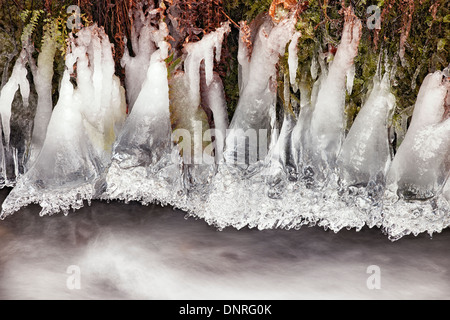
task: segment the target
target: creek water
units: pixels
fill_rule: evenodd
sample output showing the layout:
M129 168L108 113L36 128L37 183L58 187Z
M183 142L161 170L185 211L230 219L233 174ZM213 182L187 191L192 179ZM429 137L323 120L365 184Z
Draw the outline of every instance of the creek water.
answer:
M218 231L201 220L186 219L183 212L155 205L143 206L136 203L126 204L115 202L95 202L72 214L40 217L38 206L30 206L0 222L0 299L396 299L447 299L450 295L450 229L430 237L424 234L417 237L408 236L392 243L379 229L345 230L336 234L319 227L305 227L298 230L280 230L228 229ZM380 289L370 290L367 285L368 278L374 275L367 271L372 264L380 268ZM70 281L73 268L78 269L80 289L71 290ZM1 199L5 198L8 190L2 190Z

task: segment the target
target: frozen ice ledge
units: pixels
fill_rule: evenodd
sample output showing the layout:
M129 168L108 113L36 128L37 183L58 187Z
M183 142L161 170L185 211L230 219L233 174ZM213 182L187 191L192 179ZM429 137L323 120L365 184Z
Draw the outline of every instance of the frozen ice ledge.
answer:
M265 229L274 228L297 229L305 225L317 225L337 232L343 228L359 230L365 226L382 228L393 241L410 234L441 232L450 225L450 182L447 182L450 170L450 87L448 70L438 71L426 77L419 92L409 128L399 149L393 153L390 130L395 103L391 90L391 72L375 75L372 87L351 129L346 132L345 94L351 91L355 74L353 60L357 56L362 25L348 8L341 42L333 59L327 59L318 53L310 69L315 83L311 92L296 79L299 32L295 32L295 17L289 15L276 24L267 16L252 22L250 39L241 38L238 58L240 65L240 99L232 121L228 123L226 102L222 82L214 68L214 60L220 61L222 43L231 26L227 23L197 42L186 44L179 66L172 70L167 66L174 58L167 40L171 29L163 22L156 28L142 15L140 27L133 30L134 58L127 52L122 61L126 71L126 92L114 74L112 47L103 30L95 26L84 28L71 38L66 58L66 70L61 81L59 99L48 121L34 120L46 130L37 130L42 143L33 145L32 152L26 149L32 137L25 134L19 149L11 144L9 122L14 96L19 88L26 109L30 89L26 75L27 54L21 54L9 81L0 92L0 110L5 144L0 146L2 186L16 185L2 205L2 219L32 203L42 206L41 216L78 209L95 199L106 200L138 201L145 205L157 203L181 209L220 229L228 227ZM288 46L290 72L285 77L284 115L277 121L277 64ZM299 96L300 105L292 109L289 84ZM41 61L42 68L53 62L48 58ZM126 100L130 105L126 116Z

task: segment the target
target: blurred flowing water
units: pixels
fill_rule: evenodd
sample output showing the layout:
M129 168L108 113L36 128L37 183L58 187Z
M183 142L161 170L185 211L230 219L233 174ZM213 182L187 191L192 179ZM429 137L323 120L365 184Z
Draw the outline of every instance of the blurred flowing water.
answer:
M0 299L446 299L450 297L450 234L448 230L434 236L406 237L393 244L377 229L364 229L360 232L342 230L337 234L318 228L303 228L297 231L273 230L260 231L247 229L218 231L201 220L185 219L185 213L156 205L147 207L136 204L94 202L92 205L67 216L39 217L39 207L30 206L0 222ZM369 290L367 286L367 268L372 265L380 266L381 273L381 290ZM70 290L67 285L69 266L79 266L81 289ZM0 198L4 199L8 191L3 189Z

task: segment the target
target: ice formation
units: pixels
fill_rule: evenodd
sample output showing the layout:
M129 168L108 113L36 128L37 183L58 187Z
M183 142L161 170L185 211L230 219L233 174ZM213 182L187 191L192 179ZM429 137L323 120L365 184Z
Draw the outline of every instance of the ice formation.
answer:
M150 23L149 16L145 15L141 8L134 12L134 22L132 31L131 44L134 54L134 58L126 48L121 64L125 69L126 76L125 80L125 84L127 88L127 99L130 111L132 110L140 92L141 92L142 86L146 78L151 56L154 51L156 51L156 45L158 41L154 36L159 32Z
M389 138L388 134L389 120L395 106L395 97L391 92L389 75L387 72L382 79L374 79L374 86L366 102L358 114L342 146L338 160L338 165L342 182L345 186L365 186L371 181L382 184L391 163L391 148L389 144Z
M298 41L301 36L301 32L296 32L294 36L293 36L288 50L289 56L288 55L289 74L290 78L289 79L291 84L295 84L298 82L296 81L298 66Z
M210 165L202 165L205 155L209 155L214 164L214 149L206 150L207 144L213 142L212 135L216 136L215 143L217 150L223 147L223 138L227 125L226 105L221 80L213 71L214 59L220 61L221 47L224 36L231 30L228 22L196 43L188 44L185 48L184 71L176 70L168 81L168 72L165 60L169 57L169 44L164 40L168 35L167 25L161 21L158 33L159 42L154 44L159 48L152 54L145 82L128 119L114 147L113 161L107 176L107 190L104 197L129 201L140 201L144 203L159 202L185 208L190 205L188 199L193 202L191 195L195 186L204 184L195 181L211 174ZM213 123L217 131L215 135L211 131ZM188 197L186 190L190 191Z
M37 66L31 56L31 52L29 52L29 57L30 65L34 80L35 87L38 97L36 112L34 122L30 152L29 158L27 162L27 166L30 166L36 159L40 152L45 140L47 129L52 113L53 108L52 93L52 83L54 71L53 63L57 48L56 36L57 32L55 23L51 22L48 24L43 37L42 48L38 58Z
M26 52L27 51L23 50L15 64L12 74L8 81L2 89L0 97L0 111L2 123L2 129L6 145L9 145L10 137L10 127L11 109L15 94L20 88L20 92L24 106L28 106L28 101L30 93L30 88L29 83L27 79L27 75L26 62L27 64L26 56Z
M18 150L14 147L10 145L10 141L11 129L10 124L14 99L17 91L20 91L23 107L28 109L30 93L30 85L27 78L28 71L26 67L27 63L27 52L23 48L14 66L11 76L0 92L0 110L3 139L0 139L0 187L9 186L13 186L19 174L19 168L22 164L19 163L18 154ZM5 145L3 145L3 141L5 141Z
M247 57L240 57L240 61L244 61L242 68L242 83L239 101L226 138L225 161L230 164L237 163L244 166L262 160L266 156L272 131L276 129L274 123L276 96L276 65L279 60L279 56L284 53L286 45L294 34L295 19L286 19L275 26L268 15L255 30L252 54L248 63L243 59ZM245 53L245 49L241 49L241 54ZM246 140L245 133L250 134ZM253 139L252 143L248 139ZM258 148L250 148L255 146Z
M335 170L335 162L344 139L346 121L344 112L345 104L345 93L347 86L346 76L350 73L353 68L353 61L357 54L359 42L362 32L362 26L361 22L352 12L348 12L349 8L346 12L346 19L343 30L341 42L338 48L334 59L329 67L328 73L321 81L316 101L313 105L314 109L311 120L309 133L310 137L310 145L306 145L305 150L304 165L311 167L315 174L317 179L322 179L329 170Z
M445 116L446 110L446 100L450 87L446 78L442 72L438 71L425 78L418 95L411 123L404 140L397 153L389 170L387 178L387 185L386 198L383 212L384 216L384 226L393 239L400 237L406 233L418 234L423 232L436 230L440 231L450 225L448 199L448 191L443 188L448 178L450 167L450 120Z
M19 178L17 184L4 202L2 208L2 218L31 203L38 203L42 208L41 215L63 211L67 213L69 209L83 207L83 200L89 200L102 190L104 172L110 162L112 145L125 115L125 103L124 92L119 80L114 74L114 64L111 45L106 34L97 25L81 30L72 41L70 50L66 57L66 67L61 84L60 98L52 114L42 149L36 160L27 172ZM71 83L70 78L76 63L76 87Z
M141 200L149 202L156 201L156 196L152 193L161 187L158 183L164 184L165 180L151 179L160 170L166 170L170 174L174 170L170 170L170 158L166 158L172 151L171 134L171 128L169 106L169 91L167 75L167 67L164 60L168 57L169 46L167 42L161 41L155 45L159 47L151 56L145 80L132 110L124 125L123 129L114 145L112 164L108 171L106 197L114 199L129 200ZM166 24L161 24L158 32L168 35Z
M420 89L413 115L412 121L405 138L396 155L389 172L388 181L389 188L403 198L408 199L424 200L435 197L441 190L446 180L449 168L450 154L450 120L443 121L445 110L445 100L447 93L447 89L443 82L443 73L439 71L426 77Z
M240 99L230 125L221 77L214 70L215 63L220 61L223 41L230 30L230 23L225 23L196 42L185 44L181 62L173 69L171 63L177 57L170 45L170 28L161 20L156 28L142 8L136 11L131 41L133 52L126 52L121 62L125 69L129 116L125 119L125 94L115 74L111 46L103 31L95 26L82 29L71 41L58 103L50 114L51 65L53 50L51 43L40 55L35 77L42 84L35 87L39 97L32 146L36 152L26 172L3 204L3 218L30 203L40 203L44 215L81 207L84 201L96 198L172 205L221 229L227 227L278 228L297 229L304 225L319 225L337 232L343 228L381 227L394 240L410 234L439 232L450 225L450 118L450 87L448 70L428 75L421 86L409 128L407 111L402 116L403 132L397 137L401 144L395 155L392 146L392 118L396 103L391 86L392 68L386 65L384 75L378 70L364 102L348 133L344 97L352 92L356 73L354 60L358 53L362 24L350 7L345 9L345 20L341 41L335 54L319 52L312 58L310 72L314 82L311 88L300 75L298 58L301 33L297 31L295 14L287 14L275 21L268 15L261 15L248 27L241 23L238 55ZM3 133L8 144L11 103L19 87L26 106L29 93L25 57L23 52L7 85L1 91L0 106ZM289 71L284 75L276 66L287 50Z

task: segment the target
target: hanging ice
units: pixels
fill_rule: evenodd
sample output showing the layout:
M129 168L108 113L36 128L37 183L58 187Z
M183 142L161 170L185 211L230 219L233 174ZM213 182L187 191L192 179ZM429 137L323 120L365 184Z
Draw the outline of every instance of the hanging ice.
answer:
M29 109L30 87L27 77L27 71L26 67L27 61L27 54L24 48L17 59L14 67L11 76L0 92L0 109L1 121L3 137L0 141L0 188L7 186L14 186L17 178L24 170L25 147L29 142L27 139L27 128L31 119L26 119L24 122L21 118L17 123L12 123L18 127L20 134L16 133L13 137L13 140L11 144L11 120L14 103L20 104L19 110L23 110L19 117L26 116L24 110ZM16 92L20 90L21 101L15 101ZM2 144L5 140L5 145Z
M186 76L187 76L186 81L188 81L191 97L198 106L200 103L200 71L201 63L204 63L205 69L206 85L210 86L214 79L214 57L217 62L220 62L222 47L222 43L226 34L231 31L230 24L228 21L215 31L204 36L201 41L194 43L189 43L185 45L185 49L187 56L184 64Z
M20 89L23 103L26 108L28 105L28 100L30 93L30 87L27 78L27 74L28 72L26 68L27 60L27 54L25 49L23 49L13 69L12 75L1 91L0 98L0 112L2 124L2 129L6 145L9 146L10 136L10 127L11 109L15 94Z
M445 112L444 104L448 90L443 82L443 73L439 71L426 77L420 89L410 126L405 138L394 159L388 175L388 183L389 189L403 198L410 199L428 199L436 196L444 184L448 174L450 159L450 119L442 120Z
M48 127L47 134L42 150L35 162L26 174L22 176L3 204L2 209L2 218L31 203L38 203L42 208L41 214L53 214L61 211L66 212L71 208L83 207L83 200L90 200L102 190L104 171L110 161L112 143L125 115L125 97L118 78L114 74L114 64L111 45L105 32L95 25L78 31L76 39L72 39L70 51L66 57L67 69L64 73L61 85L60 98L54 110ZM76 63L76 87L71 83L70 78Z
M131 111L141 91L144 82L147 76L147 72L149 67L151 55L156 51L156 46L160 40L154 35L158 33L158 30L151 25L151 17L143 12L142 4L139 5L142 7L134 12L134 21L131 38L131 44L134 54L133 58L127 48L121 61L121 65L125 70L125 82L127 90L127 98L130 112Z
M263 159L267 154L267 149L271 143L270 138L272 127L272 118L275 113L276 93L276 65L279 60L279 56L285 52L286 45L294 33L295 18L283 19L278 25L274 25L270 17L266 16L259 26L254 24L256 35L253 45L253 49L249 64L242 65L243 75L242 91L226 140L226 150L224 155L227 163L232 164L247 165ZM250 135L247 140L245 137L245 132ZM243 56L239 61L245 61ZM246 52L242 48L241 53ZM249 138L255 140L250 142ZM256 147L258 150L249 147Z
M429 233L440 232L450 225L449 204L441 195L442 189L448 177L450 166L450 139L450 121L445 115L445 98L450 88L443 81L443 73L439 71L426 77L420 89L416 102L411 123L404 139L398 150L387 175L387 186L384 194L382 212L383 217L382 224L391 240L395 240L411 233L415 235L425 232ZM445 196L448 191L443 191Z
M328 75L321 81L316 103L315 104L310 127L311 145L307 146L310 157L308 165L314 168L315 173L320 177L324 177L329 169L334 169L336 158L341 147L344 138L345 122L346 124L344 110L345 104L346 76L353 67L354 59L358 51L358 47L362 32L362 26L361 22L353 13L350 7L345 10L345 22L341 42L338 48L335 56L329 68Z
M33 129L30 153L27 163L27 167L30 167L31 165L36 159L40 152L45 140L47 129L52 113L53 108L52 93L52 83L54 71L53 63L57 48L57 26L55 22L49 21L45 28L41 49L38 59L37 66L32 57L32 52L29 52L30 67L33 74L35 88L38 96L38 100ZM27 50L32 51L31 47Z
M225 94L221 78L217 73L214 73L214 78L211 84L207 86L206 81L202 82L202 94L201 98L203 109L210 109L213 116L213 127L212 138L214 138L213 146L214 150L216 163L219 163L223 158L223 153L225 145L226 130L228 129L228 115Z
M351 95L353 90L353 86L355 77L356 69L355 65L353 64L351 68L347 71L346 79L347 79L346 89L348 94Z
M368 99L360 111L349 132L343 144L338 160L338 165L343 183L347 186L365 186L371 181L375 181L379 184L383 184L388 169L391 162L391 152L389 144L388 129L390 116L395 105L395 98L390 91L390 80L389 75L387 72L382 80L374 79L374 86L370 94Z
M311 70L298 71L298 41L302 34L295 32L295 12L286 13L275 22L267 15L260 15L249 27L241 22L238 58L240 99L230 127L221 77L213 70L220 57L222 43L231 26L226 23L197 42L185 44L183 55L171 50L168 26L162 21L156 28L152 14L137 7L131 39L133 52L126 52L123 58L130 114L126 121L124 92L115 76L110 43L102 30L95 27L82 29L71 41L57 107L51 114L51 93L53 43L50 38L40 54L37 67L28 56L39 98L33 142L34 149L29 171L22 177L3 205L3 217L30 203L41 204L43 214L80 208L85 200L96 198L168 204L181 209L218 227L299 228L304 225L319 225L337 232L343 228L382 227L393 240L410 233L438 232L450 225L450 137L448 70L427 76L419 93L411 125L404 139L402 133L398 135L399 150L392 163L388 132L395 100L391 92L389 74L374 79L373 87L346 137L345 94L352 92L356 69L353 62L361 35L361 23L349 8L345 9L345 20L342 39L335 56L320 51L312 57ZM16 138L13 113L11 131L8 124L11 108L19 104L17 89L22 90L23 105L35 106L33 87L27 89L26 56L21 56L8 83L0 94L0 111L5 139L12 147ZM6 171L6 158L18 158L20 151L1 147L2 173ZM289 71L285 75L276 67L287 48ZM401 125L406 133L410 112L405 111ZM169 13L171 32L176 32L176 19ZM307 82L306 72L311 72L314 84ZM291 93L291 87L300 94L300 99Z
M169 89L167 75L167 67L164 60L168 57L169 44L163 40L156 44L158 48L151 56L146 74L146 78L142 86L133 108L124 125L123 129L114 145L113 160L107 175L107 190L105 196L112 199L131 200L141 200L147 203L157 200L156 191L165 190L172 181L170 176L163 177L166 171L160 172L162 170L168 170L169 176L173 171L178 172L176 166L171 170L171 160L170 156L172 149L169 104ZM161 23L158 31L164 36L168 35L167 25Z
M296 32L292 38L291 42L289 46L288 53L289 53L288 58L289 72L291 85L295 85L297 82L296 80L298 68L298 41L301 36L301 32Z
M157 42L158 49L152 56L146 79L139 96L120 136L115 144L113 162L107 177L108 188L106 196L113 199L136 200L147 203L156 201L184 207L187 201L183 196L187 183L203 176L194 172L203 159L205 143L204 138L211 143L212 139L208 131L213 124L219 132L225 132L227 125L227 115L224 94L220 78L213 72L214 60L214 49L216 59L220 61L221 44L225 35L230 29L228 22L214 32L204 36L202 40L196 43L187 45L185 49L187 54L184 64L186 73L178 70L169 77L165 60L168 56L169 43L162 41ZM158 35L160 40L168 36L167 26L161 22ZM217 135L216 145L221 146L220 135ZM214 150L209 150L210 157L214 157ZM172 136L177 145L172 144Z
M213 180L211 192L206 206L199 214L209 222L222 228L228 225L232 225L239 228L249 224L254 226L254 221L258 216L258 212L266 206L267 196L276 199L283 196L278 193L284 187L282 182L286 174L284 168L289 160L290 154L289 145L290 137L295 121L294 115L286 112L282 130L279 136L276 122L277 76L276 66L282 54L284 55L287 43L291 40L297 45L298 37L293 37L295 29L295 18L286 18L275 24L269 16L259 16L250 25L250 34L246 34L241 30L241 36L239 52L240 72L240 98L227 134L224 158L224 162L219 165L218 172ZM289 91L289 75L285 78L286 86L286 91ZM290 94L286 93L284 98L290 101Z
M215 163L222 158L222 151L224 146L225 132L228 126L227 113L224 91L221 80L218 74L214 72L214 60L219 62L222 50L222 43L226 34L231 31L230 22L222 24L217 30L204 36L199 42L186 44L184 50L187 54L184 64L184 72L179 71L170 81L170 90L172 125L177 148L182 156L182 179L181 183L185 188L186 197L175 202L177 206L195 212L205 199L209 192L209 185L211 178L215 172Z

